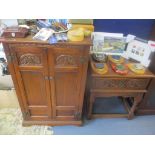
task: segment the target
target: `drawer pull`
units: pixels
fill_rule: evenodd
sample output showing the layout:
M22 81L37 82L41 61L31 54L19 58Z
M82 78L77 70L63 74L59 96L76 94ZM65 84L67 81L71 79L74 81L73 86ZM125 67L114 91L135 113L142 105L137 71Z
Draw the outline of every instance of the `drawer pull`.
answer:
M46 76L43 78L46 80L53 80L53 77L51 75L50 77Z
M53 80L53 77L51 76L50 75L49 80Z
M45 80L49 80L48 76L45 76L44 78Z

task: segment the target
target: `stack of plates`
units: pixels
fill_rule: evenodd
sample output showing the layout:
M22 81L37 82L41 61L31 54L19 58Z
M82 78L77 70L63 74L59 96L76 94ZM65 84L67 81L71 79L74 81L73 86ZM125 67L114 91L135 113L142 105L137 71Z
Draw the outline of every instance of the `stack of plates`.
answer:
M109 55L109 57L108 57L111 62L116 63L123 63L124 62L124 58L118 55Z
M137 74L144 74L145 72L145 67L144 67L139 63L129 63L128 66L131 71Z
M122 75L126 75L128 72L128 67L127 69L126 65L123 64L119 64L111 63L111 66L115 73L116 72L118 74Z
M94 72L98 74L104 74L108 72L108 68L106 63L95 63L91 62L91 66Z

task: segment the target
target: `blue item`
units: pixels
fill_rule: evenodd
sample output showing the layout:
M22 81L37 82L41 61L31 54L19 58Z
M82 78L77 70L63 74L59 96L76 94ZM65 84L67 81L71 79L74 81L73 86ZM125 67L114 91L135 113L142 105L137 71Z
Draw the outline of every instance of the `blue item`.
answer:
M97 69L103 69L104 68L104 64L102 63L96 63L95 66Z
M66 19L50 19L48 20L50 23L59 22L67 26L67 24L68 20Z
M62 35L63 41L67 41L68 40L67 35L66 33L62 33Z
M38 20L36 25L40 28L51 28L51 23L46 21L40 20Z
M56 39L55 35L52 35L49 39L49 44L53 44L57 43L57 37Z
M121 57L118 55L112 55L112 58L116 60L120 60Z

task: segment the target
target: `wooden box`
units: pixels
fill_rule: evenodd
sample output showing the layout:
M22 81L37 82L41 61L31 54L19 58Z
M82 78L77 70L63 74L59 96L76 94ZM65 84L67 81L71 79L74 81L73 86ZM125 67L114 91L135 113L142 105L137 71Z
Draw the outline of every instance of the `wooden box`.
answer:
M5 29L2 35L3 37L10 38L24 38L28 33L28 29L20 27L9 27Z

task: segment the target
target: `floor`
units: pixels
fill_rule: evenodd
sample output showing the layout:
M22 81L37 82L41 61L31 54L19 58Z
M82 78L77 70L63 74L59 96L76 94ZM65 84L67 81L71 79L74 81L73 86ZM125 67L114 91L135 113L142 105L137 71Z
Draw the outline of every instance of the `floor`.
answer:
M0 109L3 108L18 108L19 106L18 100L16 94L15 90L0 90Z
M123 118L113 118L107 119L109 118L103 119L94 119L89 121L85 119L82 127L70 126L57 127L53 127L54 136L55 135L154 135L155 133L155 116L139 116L134 119L129 121L127 119Z
M7 75L3 76L2 73L2 66L1 68L2 63L0 63L0 90L5 90L10 89L14 87L13 82L11 76L12 75Z
M129 121L128 120L124 118L119 118L103 119L97 119L89 120L89 121L85 119L84 121L84 125L81 127L72 126L54 127L53 128L54 135L154 135L155 133L155 116L139 116L134 119Z
M155 115L151 115L153 116L136 116L134 119L130 120L126 119L128 118L102 118L98 119L88 120L84 118L84 122L82 127L72 126L53 127L54 136L55 135L154 135L155 133ZM100 98L101 99L96 100L96 108L94 105L94 113L98 112L99 113L105 113L105 111L109 113L111 112L120 113L126 113L121 103L122 103L120 99L118 98L112 98L106 99L104 100Z
M0 135L52 135L53 133L52 129L47 126L36 126L38 125L30 126L26 127L22 126L22 112L21 114L20 108L0 108Z

